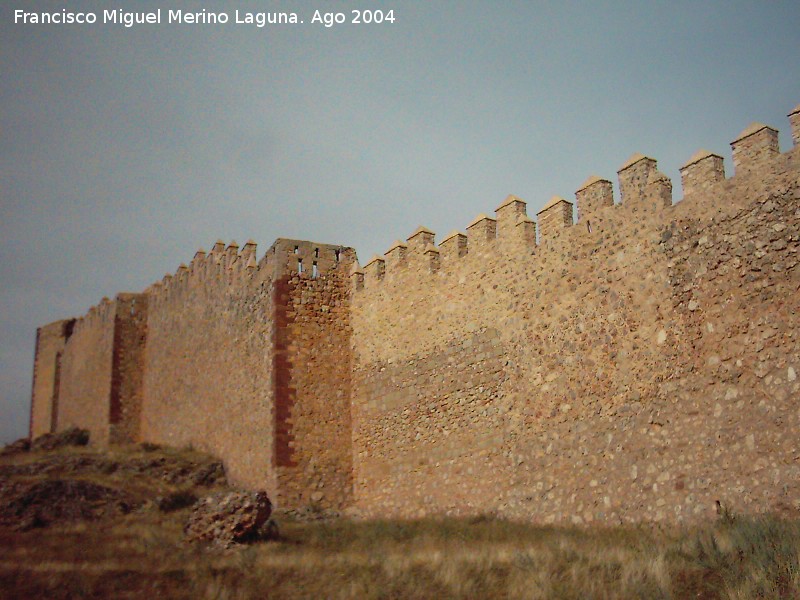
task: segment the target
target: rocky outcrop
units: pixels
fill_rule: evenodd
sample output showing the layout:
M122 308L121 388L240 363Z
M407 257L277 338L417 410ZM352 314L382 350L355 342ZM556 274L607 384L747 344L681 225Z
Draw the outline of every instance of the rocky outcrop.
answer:
M22 453L30 451L48 451L70 446L86 446L89 441L89 430L73 427L64 431L56 433L49 433L39 436L32 440L28 438L22 438L12 443L8 444L0 451L0 455L10 455Z
M35 451L47 451L68 446L86 446L89 442L89 430L74 427L58 433L48 433L38 437L33 440L30 445L30 450Z
M11 455L26 452L30 450L31 443L28 438L22 438L20 439L8 444L0 451L0 455Z
M136 507L137 503L131 495L123 491L87 481L55 479L38 482L28 486L18 486L13 490L5 490L12 499L0 507L0 520L17 529L25 530L64 522L90 520L113 515L126 514Z
M84 437L79 429L64 434L48 435L46 445L56 447L56 451L27 452L23 443L12 444L13 451L5 450L0 457L0 527L22 530L74 522L117 517L133 510L157 509L162 512L172 512L188 508L200 497L226 484L223 464L213 457L192 451L141 447L120 448L110 452L100 452L79 445Z

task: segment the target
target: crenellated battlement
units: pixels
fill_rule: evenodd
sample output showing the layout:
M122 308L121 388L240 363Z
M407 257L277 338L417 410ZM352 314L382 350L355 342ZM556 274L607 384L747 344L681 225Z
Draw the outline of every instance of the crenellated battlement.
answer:
M684 196L699 191L705 191L721 182L725 180L724 162L722 157L707 150L701 149L694 154L680 169L681 179Z
M398 274L447 272L462 259L479 255L486 259L516 256L526 260L535 260L541 249L551 246L564 250L564 243L582 244L581 237L602 231L613 210L619 208L636 219L656 219L666 223L673 217L663 209L673 206L673 182L659 169L656 159L640 153L634 153L622 165L617 172L620 195L619 202L615 202L612 181L593 174L585 180L574 194L574 202L555 194L536 214L536 222L527 215L527 202L512 194L496 207L494 217L481 213L466 226L466 234L454 231L435 247L433 232L421 227L408 238L408 244L397 241L382 255L375 255L361 268L353 271L354 290L375 289L381 281L394 279ZM780 156L777 130L761 123L753 123L740 133L731 144L735 175L726 180L723 156L704 149L697 151L680 168L683 197L710 193L727 182L733 186L740 177L752 177L769 168L770 163ZM789 115L796 148L800 134L800 104ZM564 237L572 228L577 231Z
M385 261L389 266L390 271L398 270L407 264L408 244L398 240L384 253Z
M497 220L482 213L466 226L468 252L476 253L485 252L491 249L496 239L497 231Z
M778 131L761 123L752 123L740 133L738 137L731 144L735 174L758 169L762 163L771 159L779 154Z
M188 293L248 293L249 287L284 276L297 276L304 279L314 279L340 267L347 268L355 261L355 250L338 245L322 244L302 240L278 239L259 261L257 257L257 244L251 239L241 247L234 240L227 244L220 239L215 242L207 254L203 248L197 250L188 265L182 262L174 274L167 273L161 280L154 283L145 290L155 305L167 302L182 302Z
M617 172L619 184L620 204L638 205L642 204L649 198L648 189L650 185L660 179L657 168L657 160L639 153L634 153Z
M441 259L446 263L458 260L467 254L467 234L454 230L443 239L439 245Z
M589 229L592 221L600 218L602 210L606 208L614 205L613 187L611 181L593 175L586 179L579 189L575 193L578 210L577 216L579 221L589 223Z
M218 241L140 293L105 298L82 317L38 329L31 411L32 435L82 425L99 445L140 441L197 447L221 456L231 482L267 491L279 507L353 508L362 516L420 517L430 514L487 514L545 522L695 521L710 515L715 498L741 508L769 509L800 498L795 470L800 327L800 104L789 115L795 148L780 154L777 129L756 122L732 141L733 176L727 177L723 156L705 149L697 151L679 168L683 198L673 203L673 186L653 158L636 152L617 170L618 199L611 179L591 174L570 197L554 195L531 217L526 200L512 194L437 242L435 233L422 225L360 266L353 248L279 237L259 259L255 242Z
M107 297L103 297L99 303L91 307L84 316L78 317L75 321L75 327L78 331L84 328L93 327L99 324L113 322L115 306L113 302Z
M438 243L438 261L413 260L421 255L398 243L353 273L352 315L355 380L352 406L356 505L370 516L417 517L429 513L465 514L495 509L504 514L550 522L666 520L691 521L707 514L717 495L741 503L740 486L748 485L752 506L767 507L775 487L757 476L758 466L793 454L800 417L791 395L799 393L796 338L800 199L800 155L797 148L780 155L772 127L750 127L734 142L735 174L726 179L723 157L707 150L695 152L680 169L683 199L674 203L673 184L650 155L634 154L618 168L618 199L610 179L593 174L578 187L573 199L555 194L530 219L526 202L516 195L507 196L491 214L482 214ZM774 403L778 415L792 415L790 427L759 418L765 403Z
M540 239L543 243L555 238L561 233L563 229L572 226L573 222L573 204L560 196L553 196L537 214L539 221L539 231Z
M793 143L794 147L800 146L800 103L789 113L788 117L790 121Z

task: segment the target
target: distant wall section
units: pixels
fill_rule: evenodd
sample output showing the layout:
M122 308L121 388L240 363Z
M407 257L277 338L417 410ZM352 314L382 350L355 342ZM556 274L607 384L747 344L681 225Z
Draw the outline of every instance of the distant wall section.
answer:
M32 389L30 428L29 435L33 438L55 431L58 418L58 408L63 354L66 343L73 331L75 320L70 319L55 322L37 329Z
M224 460L229 477L236 484L274 491L276 482L272 462L273 410L271 349L272 327L272 278L266 269L259 268L255 261L255 245L246 245L241 251L233 243L226 248L220 241L207 253L199 251L192 262L148 289L149 297L141 433L142 440L179 447L190 446L215 454Z
M61 364L60 390L58 406L57 430L61 431L73 426L89 429L91 443L106 446L109 442L109 419L116 306L115 302L105 299L97 306L92 308L87 315L76 321L73 332L66 345Z
M281 238L256 262L254 242L240 248L235 244L217 243L208 254L200 250L192 262L149 289L141 436L144 440L176 446L192 445L223 458L230 479L238 485L266 489L282 508L311 504L313 491L319 491L321 505L340 507L349 500L350 460L349 375L348 273L355 256L351 248Z
M141 416L141 402L144 349L146 342L147 297L143 294L119 294L114 301L105 299L82 318L56 322L38 329L33 387L31 427L32 437L76 426L89 429L91 443L103 446L111 442L121 443L137 441Z

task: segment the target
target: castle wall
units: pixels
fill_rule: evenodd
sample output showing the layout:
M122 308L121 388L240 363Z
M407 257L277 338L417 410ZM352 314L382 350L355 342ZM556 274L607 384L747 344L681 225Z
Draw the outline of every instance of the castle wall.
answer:
M668 440L680 447L688 465L685 497L677 494L671 507L674 511L692 495L704 504L717 498L737 511L794 510L800 509L800 470L796 463L796 433L800 424L800 412L797 400L800 389L800 340L798 336L800 223L800 153L796 150L776 158L749 177L735 178L721 190L722 198L747 195L748 203L704 221L687 214L676 220L673 237L663 243L669 259L675 311L683 318L686 338L693 350L676 363L687 376L674 389L680 399L681 411L665 410L672 422L665 425Z
M358 510L364 515L416 517L438 512L488 509L493 503L497 484L504 473L507 462L503 456L503 443L507 435L502 392L505 375L505 349L497 330L480 328L461 337L403 354L387 353L367 364L357 364L354 374L353 428L354 494Z
M145 441L200 448L221 457L234 484L267 490L280 508L352 509L372 518L485 513L540 522L696 521L713 515L716 500L738 511L800 511L800 467L796 466L800 359L800 147L780 154L774 128L754 123L732 143L735 175L727 180L721 156L700 150L680 169L684 198L673 206L671 184L651 158L635 153L618 172L621 203L615 205L611 182L592 175L576 193L578 221L572 225L573 203L557 196L539 212L540 240L522 199L510 195L496 208L496 219L483 214L436 246L434 233L422 227L359 270L352 249L281 238L256 262L254 245L218 244L141 294L123 294L103 302L79 320L55 322L38 330L31 409L31 435L76 425L90 429L94 443ZM790 115L795 134L797 109Z
M503 514L523 518L531 514L545 522L633 522L645 520L693 521L713 517L716 499L738 511L782 510L796 501L793 435L797 425L796 384L788 383L789 367L799 359L792 332L796 327L790 289L797 289L795 262L789 223L797 224L797 154L792 167L788 155L772 164L783 175L774 179L765 169L755 177L734 179L719 187L713 204L709 195L690 197L663 213L665 226L646 243L666 272L667 293L661 299L655 329L643 318L641 330L668 356L668 362L655 372L630 373L617 372L618 385L630 385L634 379L649 378L653 384L648 391L633 389L609 409L535 430L536 436L518 446L520 458L518 486L501 503ZM747 247L766 244L786 245L787 255L766 260L782 272L771 272L767 295L755 275L767 271L766 265L754 264ZM761 366L761 378L748 376L748 342L776 360L771 369ZM763 213L762 205L769 197L777 189L784 209ZM651 277L638 284L646 296L665 292ZM729 323L749 331L749 339L735 340ZM713 307L715 318L701 316L705 307ZM781 334L765 339L774 326ZM778 311L773 298L788 306Z
M60 389L61 369L61 364L64 348L67 340L71 334L75 319L70 319L55 322L37 329L34 362L32 390L30 428L29 434L32 439L55 430L58 414L58 402Z
M763 508L774 505L773 482L795 479L788 422L797 420L788 362L797 361L790 302L778 313L771 302L792 290L797 236L785 222L796 220L797 151L766 160L756 155L761 168L726 181L693 181L695 192L677 206L668 206L671 184L655 171L655 160L639 160L648 173L619 173L629 179L627 203L595 209L592 227L567 227L546 244L512 255L499 237L494 245L469 245L466 257L443 261L436 271L410 253L405 267L386 268L381 278L367 268L353 298L355 500L360 513L373 516L416 516L433 513L464 514L487 511L546 522L682 520L707 516L717 498L737 507L742 502ZM723 282L705 301L745 327L779 326L784 335L769 338L776 361L769 385L780 386L769 409L782 420L759 446L753 424L764 422L764 404L747 384L737 391L740 404L731 412L708 405L704 393L719 374L706 371L723 340L700 344L699 326L694 321L702 301L682 302L688 283L676 275L676 265L692 260L691 277L725 268L714 253L698 254L703 236L688 233L707 228L735 247L737 238L756 247L752 255L733 260L740 268L760 251L758 239L768 239L790 258L775 266L784 285L765 297L757 280L746 274ZM770 193L779 195L784 209L742 217ZM718 302L723 294L747 298L749 316L729 314L727 304ZM720 431L709 431L709 417L722 410L728 420ZM708 448L724 440L724 448Z
M276 435L279 501L284 506L313 506L326 509L340 509L349 504L352 498L352 463L350 402L352 361L350 356L351 336L349 309L349 270L356 257L350 249L337 267L312 279L295 274L282 276L276 284L276 304L275 373L279 383L276 389L277 404L280 408L280 428Z
M387 274L381 282L367 277L363 290L353 295L353 322L355 347L354 434L357 506L369 514L416 516L429 512L471 513L496 510L524 478L520 448L556 423L577 421L620 404L631 394L652 394L656 379L669 371L668 358L649 333L665 317L659 312L667 297L666 270L640 248L626 249L624 241L656 230L641 219L628 221L623 207L608 207L608 231L568 227L542 247L509 255L500 238L492 245L442 265L434 274L423 266ZM647 289L640 284L648 279L655 280Z
M209 254L199 253L191 263L149 290L141 432L141 440L180 447L191 446L212 453L224 460L231 482L253 488L275 490L276 482L273 461L273 405L271 348L272 330L272 281L266 271L258 269L254 262L248 267L245 257L226 255L224 248L215 247Z
M114 338L109 406L109 437L111 443L123 443L139 441L142 404L148 297L144 294L119 294L116 299L116 308L114 322Z
M238 485L266 489L279 507L297 507L310 504L312 491L320 492L327 507L340 507L349 497L351 465L349 445L349 330L346 298L353 251L335 246L279 239L256 264L254 243L246 245L240 254L236 246L217 243L209 254L199 253L191 263L149 290L141 439L176 446L192 445L223 458L229 478Z
M116 308L115 302L104 299L99 305L90 309L87 315L76 320L72 334L66 344L61 361L60 384L56 430L61 431L70 427L77 426L90 430L90 443L102 446L109 444L109 426L110 396L112 384L112 362Z

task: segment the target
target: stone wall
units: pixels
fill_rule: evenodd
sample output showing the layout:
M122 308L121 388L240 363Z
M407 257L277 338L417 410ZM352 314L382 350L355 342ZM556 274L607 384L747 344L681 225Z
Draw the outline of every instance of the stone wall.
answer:
M149 297L141 433L141 440L181 447L190 446L215 454L224 460L229 477L235 484L275 490L276 482L273 464L273 403L271 349L272 327L272 281L266 269L259 269L232 244L227 249L218 242L207 256L202 250L189 265L148 290Z
M434 273L411 257L406 268L386 272L383 281L366 276L364 290L354 293L353 318L356 370L354 397L354 454L356 462L356 501L359 509L370 514L409 516L445 511L457 514L497 510L529 478L531 442L558 422L574 424L635 398L653 394L657 381L669 372L670 353L658 345L656 333L667 316L669 295L665 265L658 266L641 243L630 248L627 240L655 235L656 225L641 219L631 220L624 207L607 207L605 230L566 227L546 244L522 254L505 252L501 237L460 258L444 260Z
M275 374L281 383L276 390L276 404L280 411L280 431L276 433L279 501L284 506L312 506L325 509L341 509L352 501L351 392L351 331L349 313L349 271L356 254L349 249L339 265L315 278L306 278L296 274L281 277L275 285L279 293L275 295L277 320L275 351L276 355Z
M114 321L114 338L111 371L111 381L109 415L109 442L114 443L124 443L140 440L140 434L143 387L148 298L146 294L119 294L116 298L116 309Z
M519 445L518 482L500 505L504 514L544 521L611 522L652 520L693 521L713 516L716 499L738 511L798 509L796 444L792 436L798 425L798 407L791 399L799 387L788 380L800 357L794 337L796 304L789 290L797 288L796 252L798 213L797 153L773 162L777 177L763 170L758 177L735 179L717 187L715 204L704 204L710 196L689 197L664 213L662 223L641 246L659 268L639 284L648 295L660 298L656 315L641 320L642 341L653 340L669 360L665 363L644 362L645 370L637 373L616 372L617 385L650 379L649 389L624 393L612 406L593 415L586 412L527 430L536 435ZM766 244L784 249L757 265L755 251ZM773 366L761 365L753 356L752 346L776 360ZM613 361L632 359L631 353L619 353ZM769 270L769 283L758 280ZM748 332L736 340L736 330Z
M97 306L92 308L87 315L76 320L72 334L66 344L61 361L60 376L60 391L58 395L56 429L60 431L73 426L78 426L89 430L91 443L106 447L110 440L109 421L112 381L112 363L116 310L116 302L105 299Z
M280 507L346 508L358 515L385 517L488 513L541 522L695 521L712 514L717 500L740 511L800 510L798 453L800 344L798 337L800 221L800 148L780 154L775 129L754 123L732 143L735 175L727 180L721 156L700 150L681 169L684 200L672 204L672 184L653 159L636 153L618 170L620 203L615 205L611 181L593 175L576 191L576 204L556 196L539 212L539 240L523 199L509 195L490 217L483 214L436 245L434 233L422 226L359 269L351 248L280 238L258 262L255 244L218 244L140 294L124 294L101 304L80 320L55 323L38 329L31 411L31 435L75 425L90 428L95 443L146 441L200 448L222 457L233 483L267 490ZM798 109L789 116L796 135Z
M29 436L33 438L55 431L56 426L61 375L61 365L63 353L66 342L71 335L75 320L70 319L55 322L37 329L34 362L31 407L30 427Z
M61 431L74 425L89 429L92 443L104 446L110 443L123 443L137 439L141 418L142 381L147 309L147 297L143 294L119 294L114 301L106 299L81 319L57 322L39 330L34 380L32 431L34 437L52 431Z
M572 225L563 218L564 200L556 197L542 212L555 209L558 216L542 231L542 243L522 252L502 239L511 228L498 226L498 239L474 239L469 227L465 256L443 251L436 270L410 250L403 263L382 262L379 256L353 279L355 501L358 513L373 516L418 516L423 514L497 512L505 516L548 522L687 520L708 516L718 499L738 509L766 509L797 504L794 442L798 413L790 398L797 392L796 304L791 298L797 286L798 150L765 158L761 141L742 153L737 176L725 181L715 155L700 153L688 165L710 158L715 166L693 171L687 199L671 207L671 183L658 173L654 160L635 154L619 172L623 204L595 201L591 207L592 227ZM775 365L757 367L756 381L730 388L716 365L747 364L745 343L708 338L710 325L695 322L703 310L714 311L746 330ZM605 200L611 189L603 179L591 178L577 193L601 184ZM709 235L726 242L726 254L707 249ZM769 270L770 284L754 276Z
M355 257L352 249L303 241L279 239L257 263L255 243L247 243L241 252L235 243L226 247L219 241L208 255L200 250L189 266L184 266L149 290L141 440L178 446L192 445L223 458L230 479L236 484L268 490L281 507L295 507L311 503L312 491L320 490L329 506L340 506L349 496L351 465L349 446L349 395L347 391L349 332L346 315L346 276Z
M365 515L417 517L436 512L466 509L487 510L494 498L495 487L507 462L502 455L503 442L507 436L503 390L506 377L506 349L498 329L479 327L466 329L463 336L415 348L405 348L406 353L385 352L366 364L357 359L354 380L353 412L354 494L360 512ZM360 321L354 330L362 332L367 325Z
M669 228L673 235L664 244L669 263L675 312L681 316L686 341L692 350L676 361L676 370L684 375L672 389L665 389L664 397L676 399L681 410L667 410L671 422L665 425L668 440L680 445L686 465L686 490L670 498L669 508L685 507L701 513L716 498L738 511L800 509L800 468L797 464L797 432L800 425L800 408L798 403L800 360L799 324L800 290L800 182L796 173L800 158L797 151L772 161L771 167L719 189L727 198L746 188L749 203L733 205L726 213L702 221L684 214ZM670 486L677 473L671 470ZM663 472L668 465L654 465Z

